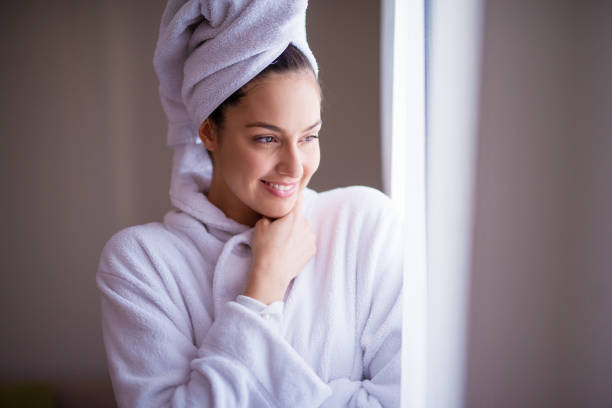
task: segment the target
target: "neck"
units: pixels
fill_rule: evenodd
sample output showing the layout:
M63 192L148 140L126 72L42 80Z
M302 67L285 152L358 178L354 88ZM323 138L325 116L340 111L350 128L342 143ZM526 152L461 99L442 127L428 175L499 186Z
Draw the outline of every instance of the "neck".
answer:
M221 184L213 175L210 188L207 195L209 201L223 212L227 217L232 219L241 224L253 227L255 224L262 216L241 202L239 198L229 191L227 191L227 194L223 194Z

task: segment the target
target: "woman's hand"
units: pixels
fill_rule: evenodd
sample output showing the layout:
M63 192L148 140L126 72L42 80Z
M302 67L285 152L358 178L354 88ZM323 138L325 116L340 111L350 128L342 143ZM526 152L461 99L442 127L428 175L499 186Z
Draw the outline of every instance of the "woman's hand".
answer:
M310 222L301 215L302 205L302 196L301 192L294 208L286 215L273 221L266 217L262 218L256 223L252 244L253 260L250 276L245 295L267 304L282 300L290 281L297 276L303 267L316 254L315 236Z

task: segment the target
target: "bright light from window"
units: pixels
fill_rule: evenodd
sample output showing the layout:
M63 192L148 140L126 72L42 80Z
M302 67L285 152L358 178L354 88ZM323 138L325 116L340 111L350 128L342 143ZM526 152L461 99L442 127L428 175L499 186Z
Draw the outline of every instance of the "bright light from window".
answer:
M386 190L403 215L406 228L403 304L402 407L425 408L426 377L426 335L427 331L426 318L427 293L425 215L425 145L425 47L424 2L416 0L383 0L382 66L383 134L383 152L388 168L385 172Z

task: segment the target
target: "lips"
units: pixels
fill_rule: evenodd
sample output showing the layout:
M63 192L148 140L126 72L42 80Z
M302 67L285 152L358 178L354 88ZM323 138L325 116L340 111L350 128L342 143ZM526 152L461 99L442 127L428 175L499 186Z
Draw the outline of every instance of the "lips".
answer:
M278 189L282 191L286 191L292 189L295 184L296 183L289 184L285 184L269 182L264 180L262 180L265 184L274 188Z
M297 188L298 184L297 182L293 183L283 183L271 182L264 180L260 180L267 190L275 195L275 196L283 198L291 196Z

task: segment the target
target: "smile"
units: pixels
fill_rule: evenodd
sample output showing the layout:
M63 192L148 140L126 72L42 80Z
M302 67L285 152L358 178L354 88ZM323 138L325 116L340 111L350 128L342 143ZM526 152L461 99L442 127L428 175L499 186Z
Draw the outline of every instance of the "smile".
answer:
M269 191L278 197L282 197L283 198L291 196L296 189L299 183L285 184L281 184L269 182L264 180L260 180L267 189Z
M268 185L279 190L284 191L290 190L293 186L294 185L283 185L272 183L265 181L263 182Z

